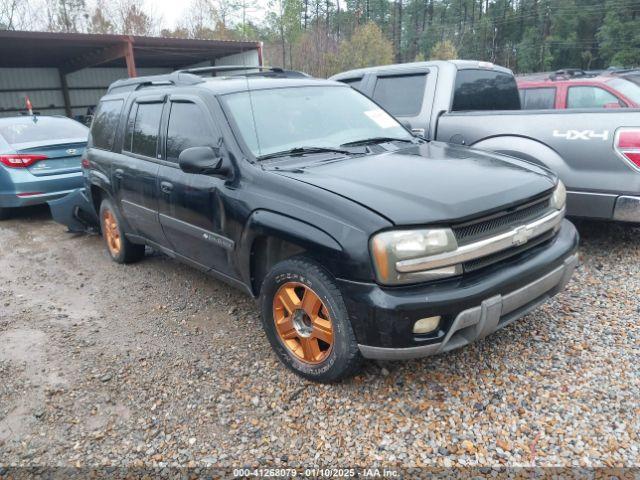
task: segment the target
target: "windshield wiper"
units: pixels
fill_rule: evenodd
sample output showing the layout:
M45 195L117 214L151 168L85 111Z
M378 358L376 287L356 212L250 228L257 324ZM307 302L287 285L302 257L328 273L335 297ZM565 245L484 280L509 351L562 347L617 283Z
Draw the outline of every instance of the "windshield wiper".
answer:
M392 137L373 137L371 138L363 139L345 143L340 145L341 147L366 145L383 143L388 142L395 142L393 141L413 143L415 140L411 139Z
M354 154L354 152L346 149L326 147L297 147L290 149L259 156L257 160L262 160L287 156L299 156L307 154L322 153L333 153L350 154Z

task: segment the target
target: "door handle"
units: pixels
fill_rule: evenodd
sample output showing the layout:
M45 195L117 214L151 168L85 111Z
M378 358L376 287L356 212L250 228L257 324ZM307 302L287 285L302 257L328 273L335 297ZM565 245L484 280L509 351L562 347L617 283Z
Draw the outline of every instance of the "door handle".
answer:
M122 179L124 175L124 170L120 169L116 169L114 172L114 177L119 178L117 179Z
M160 187L161 191L167 194L168 194L172 193L173 189L173 184L169 182L163 181L160 183Z

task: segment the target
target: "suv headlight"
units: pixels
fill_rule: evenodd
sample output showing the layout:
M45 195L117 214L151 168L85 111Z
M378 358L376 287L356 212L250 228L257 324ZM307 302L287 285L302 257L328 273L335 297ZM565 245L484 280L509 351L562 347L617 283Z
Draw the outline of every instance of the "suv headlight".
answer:
M558 183L554 192L551 198L551 202L550 203L552 207L558 210L562 210L565 207L566 203L567 194L565 186L561 180L558 180Z
M370 242L370 248L378 281L383 284L393 285L437 279L458 275L462 273L462 265L455 265L429 270L418 270L411 272L398 272L396 268L397 261L415 259L456 250L458 246L452 230L448 228L400 230L382 232L373 236Z

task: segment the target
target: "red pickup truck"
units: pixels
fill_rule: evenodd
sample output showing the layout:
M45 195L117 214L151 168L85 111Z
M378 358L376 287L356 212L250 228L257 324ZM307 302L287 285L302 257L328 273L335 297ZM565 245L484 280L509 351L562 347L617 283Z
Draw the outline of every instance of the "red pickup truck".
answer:
M640 108L640 86L624 76L607 74L593 77L582 76L573 78L552 79L554 75L546 79L529 79L523 78L517 80L521 101L522 108L527 110L554 109L601 108Z

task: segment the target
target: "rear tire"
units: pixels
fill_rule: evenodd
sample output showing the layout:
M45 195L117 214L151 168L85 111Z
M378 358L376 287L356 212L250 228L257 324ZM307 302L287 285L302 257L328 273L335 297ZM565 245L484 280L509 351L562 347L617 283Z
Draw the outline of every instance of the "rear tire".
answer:
M10 217L10 213L11 213L10 209L6 208L0 208L0 221L9 219Z
M145 251L145 246L130 242L126 237L123 227L124 223L120 214L109 199L105 199L101 202L100 209L100 226L109 254L114 261L121 264L132 263L139 261L144 257Z
M332 276L321 266L303 257L296 257L278 263L266 276L262 284L260 300L263 327L270 343L281 362L295 373L307 379L325 383L338 381L353 375L359 370L362 359L340 290Z

